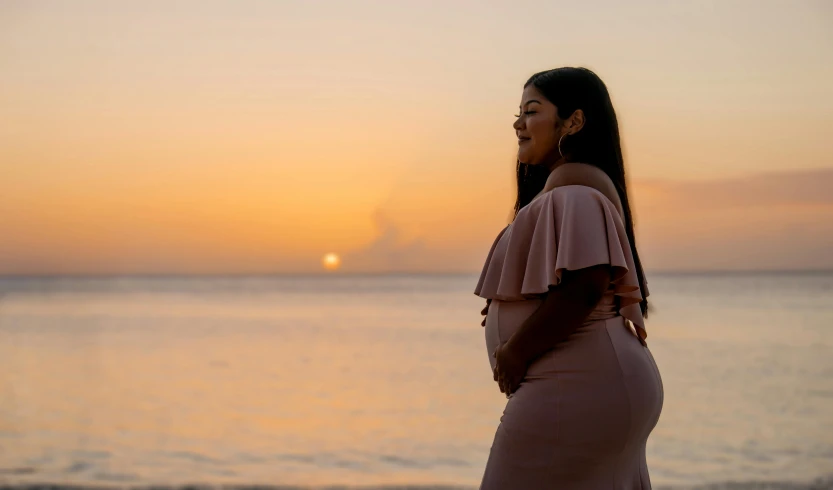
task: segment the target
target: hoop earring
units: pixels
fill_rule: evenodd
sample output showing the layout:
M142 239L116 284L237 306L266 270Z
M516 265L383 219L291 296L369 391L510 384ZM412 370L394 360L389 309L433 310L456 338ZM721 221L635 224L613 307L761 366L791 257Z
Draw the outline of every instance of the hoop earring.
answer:
M559 155L562 157L560 158L564 158L564 156L561 149L561 143L563 139L569 133L564 133L560 138L558 143L558 147Z

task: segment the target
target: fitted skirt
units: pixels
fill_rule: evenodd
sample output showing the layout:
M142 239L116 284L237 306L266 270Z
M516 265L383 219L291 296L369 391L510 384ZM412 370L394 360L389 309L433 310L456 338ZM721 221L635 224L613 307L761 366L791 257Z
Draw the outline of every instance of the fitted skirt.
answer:
M630 326L620 315L586 324L530 365L524 380L508 400L498 425L480 486L481 490L537 489L592 490L651 488L646 459L646 443L649 435L658 422L664 399L662 382L657 366L647 346L643 346ZM505 302L492 300L486 320L486 342L490 365L494 368L492 353L497 345L505 342L540 304L540 300Z

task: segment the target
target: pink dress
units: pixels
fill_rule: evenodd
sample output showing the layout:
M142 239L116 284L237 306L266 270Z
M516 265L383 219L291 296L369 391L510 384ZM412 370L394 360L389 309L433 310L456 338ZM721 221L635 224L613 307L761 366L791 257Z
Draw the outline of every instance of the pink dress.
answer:
M651 489L646 459L646 440L658 421L664 398L662 382L655 362L644 340L647 336L639 304L642 296L625 227L612 201L591 187L574 185L555 188L540 195L518 212L517 218L498 235L489 252L474 294L492 300L486 319L485 331L488 360L494 369L494 347L505 342L538 307L549 285L558 285L563 271L610 263L613 280L604 298L577 331L531 364L518 390L510 396L500 420L480 486L481 490L585 489L590 490Z

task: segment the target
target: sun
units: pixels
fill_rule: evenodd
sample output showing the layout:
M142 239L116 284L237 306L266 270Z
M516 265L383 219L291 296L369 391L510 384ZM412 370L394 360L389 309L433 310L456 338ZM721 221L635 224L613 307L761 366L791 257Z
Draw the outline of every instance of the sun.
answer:
M341 263L341 259L337 254L333 253L327 253L322 259L322 263L325 269L330 270L336 270L340 267Z

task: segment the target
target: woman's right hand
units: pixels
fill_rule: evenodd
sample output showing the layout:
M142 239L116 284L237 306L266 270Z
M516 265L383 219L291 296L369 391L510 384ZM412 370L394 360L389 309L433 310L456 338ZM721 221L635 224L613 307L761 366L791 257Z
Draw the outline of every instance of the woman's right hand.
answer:
M491 299L487 299L487 303L485 307L481 310L481 315L487 315L488 313L489 306L492 300ZM482 322L481 321L481 326L485 326L486 320L485 316Z

